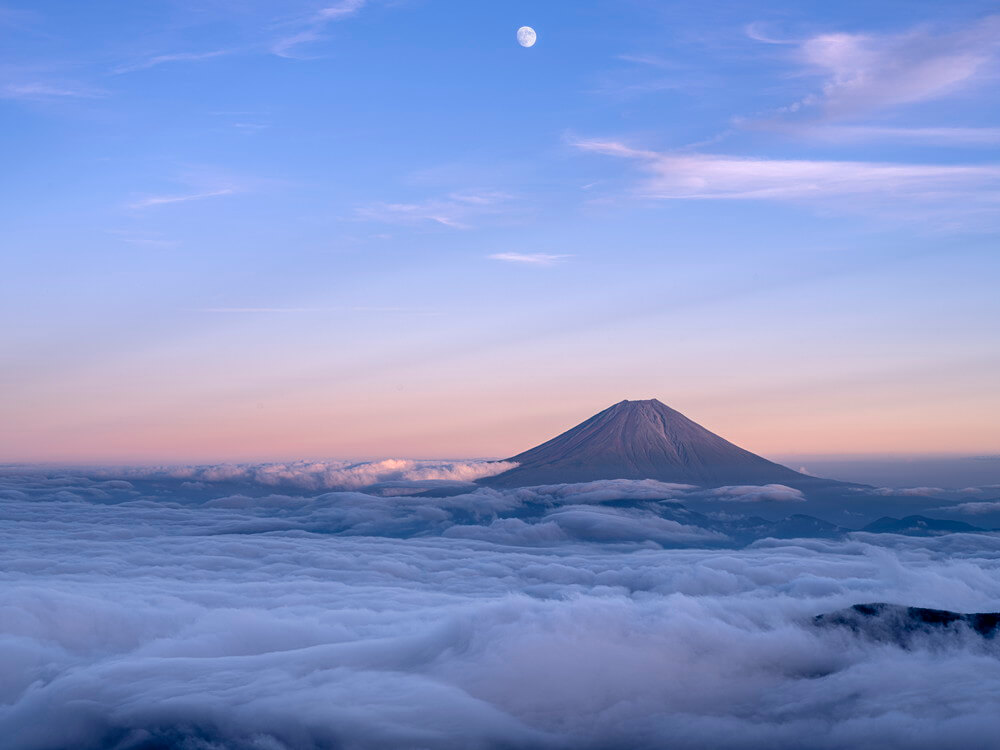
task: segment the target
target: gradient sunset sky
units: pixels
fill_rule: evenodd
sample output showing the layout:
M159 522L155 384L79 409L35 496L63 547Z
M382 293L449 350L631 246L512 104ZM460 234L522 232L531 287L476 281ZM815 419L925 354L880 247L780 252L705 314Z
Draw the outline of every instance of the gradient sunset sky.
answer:
M0 461L196 461L312 458L505 456L518 452L625 398L656 398L758 454L1000 452L1000 17L993 2L934 1L697 3L608 0L573 2L435 0L54 2L0 2L0 246L3 252L0 345ZM535 27L539 43L527 50L514 40L520 25Z

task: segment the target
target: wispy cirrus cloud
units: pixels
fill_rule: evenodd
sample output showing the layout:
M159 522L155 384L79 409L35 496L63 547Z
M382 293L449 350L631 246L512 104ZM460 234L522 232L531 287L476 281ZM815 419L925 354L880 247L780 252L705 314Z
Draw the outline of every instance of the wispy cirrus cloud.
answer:
M881 141L902 142L916 144L930 144L979 146L1000 143L1000 128L988 127L899 127L851 125L820 125L802 130L801 134L809 138L840 143L846 143L868 141Z
M321 9L302 22L300 30L276 40L271 46L271 52L277 56L289 58L296 58L295 50L302 45L318 41L323 37L324 30L330 23L344 20L358 13L368 4L368 0L343 0L332 5Z
M133 194L126 207L132 209L145 209L174 204L190 203L247 193L263 189L272 189L281 184L280 181L230 172L211 165L188 165L179 166L175 175L163 181L170 186L159 190Z
M534 266L552 266L562 262L566 259L572 257L570 254L553 254L537 253L529 254L514 252L506 252L488 255L488 259L511 263Z
M126 229L107 229L106 233L118 238L122 242L133 245L146 247L159 248L166 248L176 246L176 242L147 234Z
M195 201L234 194L239 191L234 187L225 187L201 192L148 196L129 203L129 207L140 209L162 205Z
M422 223L429 222L456 229L466 229L470 226L461 222L455 217L452 205L438 201L425 201L414 203L373 203L357 209L356 213L358 217L367 220L388 223Z
M627 65L619 66L600 75L590 91L591 93L618 98L627 98L660 92L705 86L709 78L708 74L688 64L665 58L655 54L621 54L616 56L616 60Z
M619 54L616 59L626 62L649 67L667 69L679 67L678 64L657 55L649 54Z
M942 32L923 26L896 34L827 33L800 40L777 39L762 33L758 25L748 26L748 34L758 41L771 44L794 45L794 59L808 72L816 72L824 78L821 89L784 108L784 114L816 110L827 120L850 118L901 105L937 99L984 80L1000 55L1000 15L992 15L956 31Z
M10 83L0 86L0 98L11 99L39 100L54 99L93 99L106 97L110 93L103 89L72 83L54 83L33 81L22 83Z
M574 140L571 145L581 150L593 152L605 155L646 160L654 160L662 155L655 151L635 148L619 141L594 139Z
M197 62L212 59L231 54L231 50L214 50L206 52L195 53L191 52L158 55L117 67L112 71L115 75L149 69L165 64L181 62Z
M468 229L472 226L470 222L481 216L498 213L512 197L504 193L492 191L480 192L454 192L444 197L412 202L377 202L358 207L355 212L357 217L364 220L386 223L407 224L436 224L455 229Z
M40 17L33 11L31 11L0 6L0 27L17 27L38 21Z
M638 197L666 200L727 200L820 201L861 210L881 207L887 204L932 206L935 211L987 209L995 210L1000 198L1000 164L974 165L950 165L790 159L773 159L717 154L657 152L633 148L618 141L584 140L573 143L580 150L623 158L637 162L647 176L636 185L634 192Z
M188 311L193 312L224 314L287 314L340 313L391 313L421 315L437 315L436 311L426 309L388 306L351 306L347 307L214 307L198 308Z

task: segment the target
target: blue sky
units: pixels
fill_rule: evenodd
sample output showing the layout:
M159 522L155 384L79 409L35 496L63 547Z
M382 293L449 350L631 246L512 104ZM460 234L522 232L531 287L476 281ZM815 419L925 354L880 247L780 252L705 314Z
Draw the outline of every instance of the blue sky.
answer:
M501 455L513 453L619 399L657 397L729 438L763 453L998 452L997 225L1000 173L997 97L1000 15L986 2L715 3L609 2L563 3L342 0L338 2L40 2L0 5L0 133L2 148L3 357L0 452L10 460L112 460ZM513 36L524 23L537 29L538 44L521 49Z

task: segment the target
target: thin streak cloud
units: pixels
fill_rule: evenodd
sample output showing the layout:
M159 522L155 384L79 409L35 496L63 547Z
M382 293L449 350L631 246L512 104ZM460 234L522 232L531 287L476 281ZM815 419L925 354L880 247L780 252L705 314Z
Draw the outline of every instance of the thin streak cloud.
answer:
M414 308L383 306L352 306L348 307L217 307L195 308L189 311L194 312L228 314L280 314L323 313L342 313L346 312L363 313L401 313L417 315L433 315L438 314L436 311Z
M916 204L932 206L936 212L967 212L977 209L993 211L1000 196L1000 165L944 165L851 161L772 159L719 154L660 153L635 149L616 141L591 140L574 143L579 150L635 160L649 176L635 186L634 193L641 198L669 200L753 200L833 202L840 206L864 211L873 207L872 198L897 205Z
M195 201L216 197L231 195L237 192L235 188L221 188L221 189L197 193L170 195L151 196L141 199L129 204L129 208L145 208L162 205Z
M505 262L525 265L542 266L552 266L562 262L566 259L573 256L566 254L546 254L542 253L530 254L511 252L499 253L489 255L489 259Z
M368 0L342 0L340 2L319 10L307 20L303 29L296 33L283 37L272 44L271 51L276 56L295 59L299 56L295 54L296 47L318 41L323 38L323 31L329 23L346 19L356 14L366 6Z
M197 62L216 58L230 54L230 50L216 50L202 53L180 53L157 55L144 60L118 67L112 73L120 74L149 69L164 64L178 62Z
M512 196L494 190L481 192L453 192L445 197L409 202L375 202L356 208L355 213L356 217L363 220L395 224L422 224L431 223L454 229L471 229L476 219L504 212Z
M109 92L101 89L71 84L54 84L37 82L18 84L8 84L0 88L0 98L13 99L47 99L66 98L89 99L102 98L108 96Z
M655 55L645 54L622 54L617 56L617 59L626 62L632 63L636 65L647 66L657 68L674 68L678 66L670 61Z
M838 143L879 141L920 143L963 146L975 146L1000 143L1000 128L982 127L897 127L826 125L799 130L804 137Z

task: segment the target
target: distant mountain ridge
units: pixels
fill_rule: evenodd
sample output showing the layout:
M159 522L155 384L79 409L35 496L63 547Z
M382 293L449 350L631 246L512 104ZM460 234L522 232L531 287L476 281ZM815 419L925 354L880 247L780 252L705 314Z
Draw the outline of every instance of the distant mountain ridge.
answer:
M818 627L844 629L873 640L897 645L903 648L909 648L921 643L929 645L932 639L961 640L963 630L973 633L987 640L993 640L1000 631L1000 612L965 613L876 602L856 605L841 610L815 616L812 623Z
M658 481L706 486L784 484L792 486L815 483L821 481L765 459L733 444L708 430L656 399L621 401L556 437L529 450L504 460L518 463L518 467L479 481L487 486L510 487L583 482L605 479L653 479Z
M891 533L912 536L934 536L953 533L985 533L987 529L971 525L965 522L930 518L922 515L911 515L900 519L889 517L882 517L862 528L862 531L872 533Z

